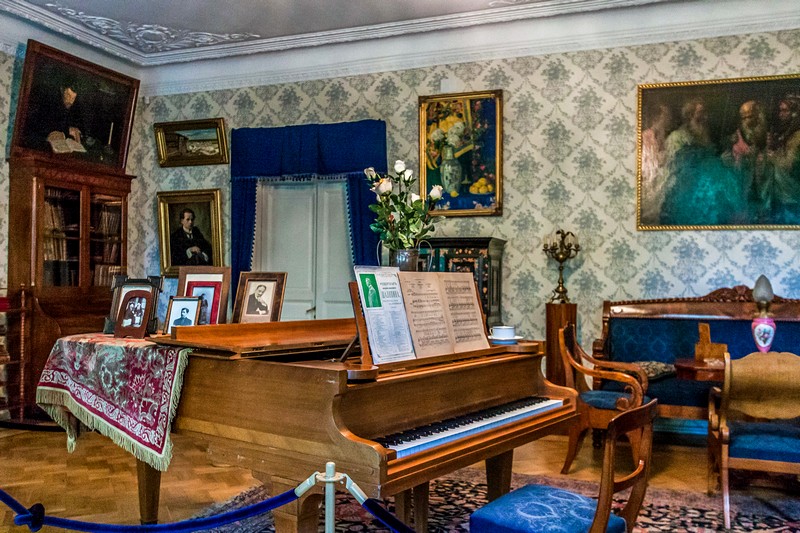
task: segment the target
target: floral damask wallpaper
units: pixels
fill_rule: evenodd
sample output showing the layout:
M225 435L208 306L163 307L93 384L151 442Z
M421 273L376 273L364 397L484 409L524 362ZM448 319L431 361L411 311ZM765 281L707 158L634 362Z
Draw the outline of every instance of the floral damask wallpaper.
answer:
M541 252L541 237L559 227L577 233L583 250L565 269L570 298L578 304L580 336L586 345L599 334L603 299L611 300L703 295L718 287L752 283L762 273L770 277L777 295L800 298L800 231L636 231L636 84L783 74L800 72L800 30L476 62L312 81L156 97L139 101L127 170L136 176L130 204L129 269L132 275L159 274L156 191L221 187L223 191L224 235L229 236L229 167L221 165L159 169L152 126L155 122L224 116L228 128L340 122L372 118L388 122L388 159L400 158L418 169L417 96L437 94L442 78L459 79L465 92L497 88L504 90L504 216L452 218L437 226L438 236L495 236L506 240L503 277L503 319L531 337L544 338L544 305L557 283L557 264ZM0 126L7 129L12 58L0 55ZM0 180L0 208L7 213L8 186L7 179ZM0 218L0 248L7 249L7 216ZM6 263L0 264L0 285L6 278Z

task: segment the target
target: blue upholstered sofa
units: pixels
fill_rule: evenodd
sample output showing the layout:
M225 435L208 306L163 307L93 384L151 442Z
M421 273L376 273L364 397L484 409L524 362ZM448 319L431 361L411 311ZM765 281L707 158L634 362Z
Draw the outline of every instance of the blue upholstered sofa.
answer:
M693 358L699 335L699 323L709 323L711 342L726 344L732 359L737 359L757 351L751 332L751 321L757 310L749 287L741 286L719 289L705 296L694 298L604 302L602 337L593 343L593 357L614 361L633 362L657 361L664 363L661 375L651 374L646 396L659 399L659 415L668 417L706 419L709 389L713 386L719 386L721 382L678 379L670 366L679 358ZM800 300L783 298L776 296L769 310L777 326L772 351L800 353ZM614 388L614 384L595 382L594 389Z

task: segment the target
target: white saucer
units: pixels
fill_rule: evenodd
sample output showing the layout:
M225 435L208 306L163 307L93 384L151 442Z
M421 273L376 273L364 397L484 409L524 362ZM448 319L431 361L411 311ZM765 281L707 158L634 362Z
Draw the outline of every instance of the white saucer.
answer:
M490 335L489 334L488 339L494 344L516 344L518 340L522 340L524 338L521 336L517 336L509 338L496 338Z

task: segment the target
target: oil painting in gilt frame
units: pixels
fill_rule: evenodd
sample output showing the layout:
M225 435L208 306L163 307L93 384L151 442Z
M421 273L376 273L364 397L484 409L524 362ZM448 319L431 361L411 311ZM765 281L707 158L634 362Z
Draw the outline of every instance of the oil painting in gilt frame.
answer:
M72 163L100 166L104 170L111 168L120 173L125 171L132 122L140 81L32 40L27 43L12 140L12 156L21 156L37 152L41 156Z
M419 97L420 165L420 189L429 193L435 185L443 186L443 197L435 210L437 215L454 216L498 216L502 214L502 117L503 99L501 90Z
M179 266L222 266L221 194L220 189L199 189L188 191L162 191L157 193L158 205L161 270L162 275L177 275Z
M637 226L639 230L800 229L800 75L765 77L639 85L638 90L637 161Z
M226 132L223 118L158 123L154 124L154 129L157 147L159 166L166 167L219 164L227 164L229 160Z

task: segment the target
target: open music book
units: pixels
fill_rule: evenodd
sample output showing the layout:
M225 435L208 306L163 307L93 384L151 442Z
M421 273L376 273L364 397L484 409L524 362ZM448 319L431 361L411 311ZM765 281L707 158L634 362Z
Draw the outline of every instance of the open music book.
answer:
M392 267L366 267L356 266L355 270L373 361L377 364L490 348L486 337L480 305L472 273L430 272L402 272Z

